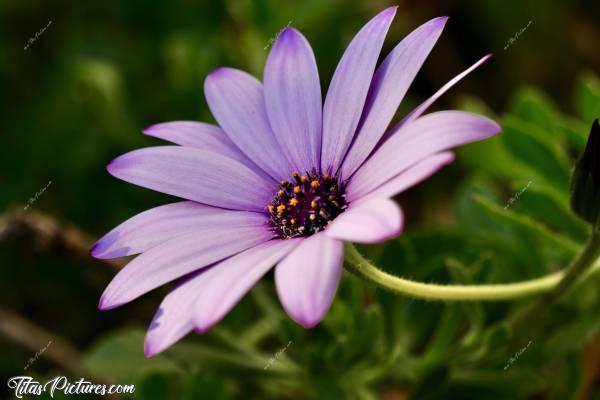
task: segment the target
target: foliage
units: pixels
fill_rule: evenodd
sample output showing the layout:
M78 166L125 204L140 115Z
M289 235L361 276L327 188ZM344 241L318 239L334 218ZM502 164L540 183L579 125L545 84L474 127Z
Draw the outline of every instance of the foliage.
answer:
M2 305L16 310L82 349L82 363L91 376L105 381L137 385L133 399L346 399L409 398L413 400L442 399L575 399L590 384L584 359L588 347L600 343L599 278L591 279L518 331L510 324L515 314L530 301L491 303L435 303L399 297L382 291L346 274L331 309L319 327L306 331L289 320L279 304L269 275L215 329L203 336L191 335L151 361L143 358L143 334L166 288L160 289L123 308L106 313L97 312L97 298L115 272L109 266L72 254L57 243L40 243L26 236L0 242L0 289ZM29 1L0 3L0 15L11 21L0 25L0 81L3 85L1 129L5 141L0 158L0 206L25 202L52 181L32 206L98 235L142 210L172 201L169 197L113 180L101 167L124 151L159 143L138 133L144 125L167 120L211 120L201 91L203 76L220 65L236 66L260 76L269 40L291 20L313 43L323 82L327 81L352 33L387 3L308 0L299 5L272 1L178 2L99 2L74 5ZM452 90L477 94L456 102L456 108L488 114L502 123L502 135L457 150L457 161L427 182L398 197L407 214L406 232L397 240L360 249L378 265L393 274L425 282L458 283L512 282L536 277L565 267L589 235L589 227L571 212L568 199L570 171L585 142L592 120L600 116L600 79L591 70L578 76L570 102L570 77L582 67L574 60L572 40L556 22L569 6L543 3L521 6L489 2L440 11L421 6L405 5L387 41L386 50L433 12L452 14L450 25L401 108L407 109L495 45L496 58ZM19 375L31 354L2 338L1 376ZM29 371L41 380L66 373L41 356ZM506 40L528 23L521 15L536 15L530 27L503 53ZM557 89L550 95L535 87L520 87L521 82L535 81ZM22 48L50 19L52 23L25 52ZM543 42L551 43L556 53L539 55ZM448 92L436 106L445 109L454 94ZM494 115L514 88L504 114Z

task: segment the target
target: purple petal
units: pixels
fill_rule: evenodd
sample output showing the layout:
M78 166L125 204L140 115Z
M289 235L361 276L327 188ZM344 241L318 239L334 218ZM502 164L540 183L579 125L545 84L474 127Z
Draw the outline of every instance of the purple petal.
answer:
M198 326L204 330L218 322L275 263L297 245L297 241L270 241L252 248L225 260L211 268L201 272L176 288L165 297L158 310L147 333L145 343L145 354L149 357L162 352L194 329L194 319L199 320Z
M408 114L395 126L390 130L390 134L398 130L402 126L418 118L440 97L462 79L492 57L493 55L489 54L483 57L470 67L456 76L439 89L436 93L422 103Z
M286 28L279 36L269 55L264 72L264 86L267 111L271 125L281 148L296 171L303 173L320 169L321 134L322 116L322 103L318 71L314 55L309 43L301 33L292 28Z
M170 240L140 255L132 261L118 273L105 290L100 301L99 308L104 310L118 307L164 284L187 274L208 266L225 258L271 239L272 235L267 226L261 227L245 227L224 226L210 230L202 229Z
M454 159L454 154L451 152L442 152L426 158L410 167L385 183L362 197L358 198L353 197L351 192L347 196L348 202L357 202L361 203L373 198L389 198L394 196L415 185L428 178L440 169L452 162Z
M277 180L288 178L293 168L287 160L280 147L271 128L266 111L262 84L257 79L242 71L230 68L219 68L207 76L204 86L205 96L212 113L215 118L235 145L262 169Z
M326 235L335 239L360 243L375 243L387 240L398 236L401 232L403 224L403 216L401 210L395 202L390 199L382 198L375 198L355 204L351 204L349 208L335 219L325 230Z
M376 16L363 27L354 38L347 48L338 65L330 84L325 100L323 114L323 146L321 156L321 170L333 173L337 171L352 141L364 107L365 101L381 49L388 29L395 15L397 7L390 7Z
M457 111L442 111L426 115L406 125L382 145L361 167L352 178L347 186L346 193L353 198L362 197L397 175L412 165L436 153L467 143L484 139L500 132L500 126L490 119L479 115Z
M251 226L257 227L264 226L266 218L265 214L243 211L233 211L200 204L188 201L164 205L145 211L129 219L112 230L97 241L90 252L92 256L102 259L107 259L128 256L144 252L175 237L183 235L202 229L208 230L226 226L246 227Z
M300 244L301 239L292 239L290 240L278 240L270 241L224 261L197 277L203 282L199 286L199 292L194 306L193 319L197 333L204 333L221 320L239 301L262 276L267 272L280 260Z
M361 165L375 147L377 143L384 133L397 110L409 87L441 34L448 17L438 17L420 26L399 43L378 68L371 84L360 125L354 141L341 167L341 177L348 178Z
M169 146L143 148L124 154L111 162L106 168L115 177L137 185L186 199L219 207L243 210L263 211L272 197L274 189L273 183L236 161L221 155L189 147Z
M341 241L329 238L324 233L319 233L302 240L301 244L277 265L275 272L275 280L278 296L285 310L292 319L306 328L311 328L320 322L331 305L341 276L343 260L343 245Z
M245 165L254 171L264 173L263 171L244 154L236 146L222 129L214 125L202 122L190 121L173 121L153 125L148 127L143 130L144 134L155 137L183 146L192 147L220 154L233 159Z

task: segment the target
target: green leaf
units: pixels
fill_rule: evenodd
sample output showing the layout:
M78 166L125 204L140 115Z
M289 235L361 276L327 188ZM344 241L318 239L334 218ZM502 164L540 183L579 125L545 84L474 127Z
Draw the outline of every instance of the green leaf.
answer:
M166 376L159 373L150 373L143 377L139 382L135 392L135 398L141 400L160 400L169 398L173 398L173 394L174 388L171 386L169 377Z
M588 126L595 119L600 117L600 80L596 75L591 72L585 72L578 80L576 86L576 97L575 99L577 111L579 115Z
M523 186L521 183L512 187L516 194L511 197L515 200L510 207L513 210L529 216L538 221L542 222L552 230L563 233L572 239L580 242L585 240L589 236L590 230L588 226L584 222L571 212L567 198L563 195L558 193L552 188L543 184L533 182L529 185Z
M525 87L517 90L516 94L514 95L509 108L511 114L522 120L536 126L549 135L550 139L562 143L565 138L562 131L557 128L557 121L561 118L556 107L546 95L538 89L533 87Z
M119 384L131 384L148 372L183 372L175 363L164 356L160 355L147 359L143 353L143 346L145 333L141 330L135 329L112 334L102 339L90 349L84 358L83 364L93 375L106 378Z
M482 141L469 144L456 149L458 162L465 164L475 172L486 173L494 177L511 180L520 180L527 179L537 174L534 168L530 167L527 163L523 162L512 155L505 144L501 134Z
M553 136L551 132L547 131L528 121L525 121L515 116L510 115L504 118L502 125L503 129L501 136L505 144L512 154L516 158L528 165L536 172L535 176L529 178L539 182L546 182L564 192L568 192L569 170L571 164L567 155Z
M484 211L493 218L502 221L508 225L520 230L523 229L539 239L539 241L544 241L550 244L557 246L563 251L571 256L577 252L580 246L575 242L561 235L556 234L540 223L527 216L509 210L505 210L501 207L495 204L485 197L478 195L474 195L474 201L481 206Z
M549 354L562 355L575 351L580 351L586 343L588 343L600 329L600 319L596 311L585 315L581 315L567 323L563 323L550 337L546 343L546 347Z

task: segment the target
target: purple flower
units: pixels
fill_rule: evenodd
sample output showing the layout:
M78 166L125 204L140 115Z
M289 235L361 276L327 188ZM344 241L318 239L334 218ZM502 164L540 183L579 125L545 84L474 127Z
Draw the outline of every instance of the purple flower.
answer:
M436 18L421 26L401 41L376 69L379 53L397 8L386 9L366 24L350 43L337 67L322 105L318 68L308 41L291 26L282 31L270 52L264 71L263 83L243 71L220 67L206 78L204 90L210 108L220 127L200 122L168 122L149 127L143 132L179 145L144 148L122 155L108 165L107 170L119 179L188 200L147 210L123 223L101 238L90 251L94 257L105 259L140 254L116 275L103 294L98 307L104 310L120 306L168 282L182 277L182 283L164 299L147 333L145 348L147 357L159 353L191 331L203 333L219 322L259 279L275 265L275 285L282 305L292 319L308 329L319 323L331 304L343 270L343 242L373 243L399 236L404 221L400 208L389 198L425 179L454 159L450 148L497 134L501 128L488 118L460 111L441 111L422 116L426 109L453 85L486 60L488 55L452 80L392 128L388 128L401 100L441 33L448 18Z

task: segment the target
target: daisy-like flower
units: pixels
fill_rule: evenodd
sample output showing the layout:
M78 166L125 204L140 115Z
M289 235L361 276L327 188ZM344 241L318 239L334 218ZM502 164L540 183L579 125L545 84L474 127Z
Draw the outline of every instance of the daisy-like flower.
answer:
M309 43L300 32L289 26L281 33L270 52L264 71L263 83L243 71L221 67L207 76L204 89L208 105L220 127L200 122L167 122L148 127L143 133L177 144L136 150L116 158L106 167L114 177L187 200L144 211L112 230L95 244L90 254L103 259L140 254L118 273L100 298L101 310L116 308L168 282L183 277L182 282L164 299L152 322L145 341L145 354L149 356L159 353L193 330L201 334L220 321L257 281L276 264L274 275L277 294L288 316L308 329L320 322L331 304L341 276L344 256L343 242L373 243L399 236L403 225L401 209L389 198L425 179L454 159L450 148L497 134L501 128L488 118L460 111L441 111L422 116L426 109L455 83L487 59L487 55L447 84L393 127L387 129L405 93L441 33L448 18L436 18L419 27L398 44L377 68L377 62L385 37L396 12L396 6L379 13L360 30L341 57L323 103L317 66Z

